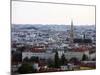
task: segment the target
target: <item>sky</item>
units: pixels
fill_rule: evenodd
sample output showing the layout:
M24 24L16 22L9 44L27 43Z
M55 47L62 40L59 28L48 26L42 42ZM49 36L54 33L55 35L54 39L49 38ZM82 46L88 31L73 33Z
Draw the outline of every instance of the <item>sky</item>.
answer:
M87 6L73 5L69 5L65 4L67 5L56 4L42 3L26 2L22 2L12 1L12 24L58 24L58 25L62 24L67 25L71 24L71 20L73 20L73 24L76 25L95 25L95 7L93 6Z

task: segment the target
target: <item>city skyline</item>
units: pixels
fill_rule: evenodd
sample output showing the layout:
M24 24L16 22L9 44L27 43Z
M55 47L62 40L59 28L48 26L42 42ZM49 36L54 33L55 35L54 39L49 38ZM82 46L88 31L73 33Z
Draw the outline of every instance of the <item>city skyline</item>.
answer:
M95 7L91 6L83 6L71 5L67 5L53 4L37 3L33 3L21 2L13 1L12 4L12 24L44 24L42 25L49 24L55 24L59 25L63 24L66 25L70 25L71 21L72 20L73 20L73 24L76 25L95 25ZM37 12L41 12L42 13L37 13ZM72 9L73 8L75 9Z

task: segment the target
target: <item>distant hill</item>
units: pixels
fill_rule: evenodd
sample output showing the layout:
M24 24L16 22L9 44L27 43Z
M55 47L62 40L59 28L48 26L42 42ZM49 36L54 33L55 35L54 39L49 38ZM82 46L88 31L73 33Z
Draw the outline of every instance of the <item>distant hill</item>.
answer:
M40 30L40 31L45 30L58 31L65 31L70 30L70 25L47 25L37 24L31 25L33 24L13 24L12 27L12 29L27 29ZM95 25L83 25L85 26L81 25L79 26L74 26L74 29L77 30L82 30L87 29L85 30L90 30L93 29L91 30L95 29Z

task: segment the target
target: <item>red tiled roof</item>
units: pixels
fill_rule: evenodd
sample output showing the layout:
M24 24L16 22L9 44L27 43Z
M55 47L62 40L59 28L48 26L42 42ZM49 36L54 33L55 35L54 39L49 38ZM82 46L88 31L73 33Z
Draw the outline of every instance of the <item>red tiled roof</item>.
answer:
M45 52L45 51L44 47L40 46L38 46L31 48L31 51L34 52Z
M73 48L72 50L76 52L82 52L90 50L89 49L85 47L81 47L77 48Z
M96 67L96 64L94 63L90 63L84 64L86 63L81 63L80 66L89 67Z

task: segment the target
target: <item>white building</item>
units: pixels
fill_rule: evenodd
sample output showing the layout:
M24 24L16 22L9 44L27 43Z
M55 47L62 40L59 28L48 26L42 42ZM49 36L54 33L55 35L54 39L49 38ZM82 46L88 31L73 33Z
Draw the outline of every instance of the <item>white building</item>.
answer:
M43 52L23 52L22 55L22 59L27 58L25 57L31 58L32 56L39 57L41 59L54 59L54 57L55 53Z
M70 60L72 58L78 58L76 59L81 60L83 56L84 53L85 55L85 52L77 52L73 51L75 52L69 51L65 53L64 54L66 59Z
M55 56L55 53L53 52L47 52L49 51L45 52L31 52L27 51L29 52L23 52L22 55L22 59L27 58L25 57L31 58L32 56L39 57L41 59L52 59L53 60ZM81 60L83 56L84 53L85 55L89 56L89 51L67 51L65 52L60 50L59 52L58 50L58 55L60 59L63 53L64 54L66 59L70 60L70 59L75 57L76 58L79 60Z
M61 70L68 70L68 66L66 65L62 66L61 65Z
M38 64L39 63L34 63L33 65L34 69L38 70L38 72L40 68Z

